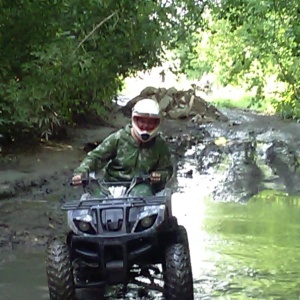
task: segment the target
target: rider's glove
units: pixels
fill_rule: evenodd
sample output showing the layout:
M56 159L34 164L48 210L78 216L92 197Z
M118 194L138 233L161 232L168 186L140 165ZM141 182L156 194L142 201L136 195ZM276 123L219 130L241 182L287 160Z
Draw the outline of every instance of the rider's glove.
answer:
M75 186L82 185L82 175L78 174L80 175L74 175L72 178L72 185Z
M151 184L152 183L159 183L161 180L161 176L160 172L152 172L150 175Z

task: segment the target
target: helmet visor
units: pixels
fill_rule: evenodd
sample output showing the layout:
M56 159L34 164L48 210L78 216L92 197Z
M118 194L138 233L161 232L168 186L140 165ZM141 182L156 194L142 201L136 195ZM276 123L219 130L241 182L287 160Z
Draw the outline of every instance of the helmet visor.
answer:
M143 116L135 116L134 115L133 120L139 129L141 131L145 131L150 132L156 129L160 124L160 118L149 117Z

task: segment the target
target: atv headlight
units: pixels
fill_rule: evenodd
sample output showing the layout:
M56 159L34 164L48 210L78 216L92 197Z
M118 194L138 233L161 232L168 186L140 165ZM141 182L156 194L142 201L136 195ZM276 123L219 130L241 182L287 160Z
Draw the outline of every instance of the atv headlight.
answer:
M77 234L84 233L94 234L96 233L96 229L93 223L93 219L90 210L84 209L80 210L78 210L68 211L68 224L72 231Z
M80 231L81 230L83 232L88 232L91 228L91 227L90 223L85 222L83 221L79 221L77 224L77 225Z
M132 229L132 232L139 232L150 228L154 225L158 225L162 223L163 219L164 219L165 205L155 205L151 206L147 206L143 207L141 212L138 214L137 219Z
M158 215L154 215L150 216L143 218L140 222L143 228L146 228L144 229L151 227L155 221L155 220L157 216Z

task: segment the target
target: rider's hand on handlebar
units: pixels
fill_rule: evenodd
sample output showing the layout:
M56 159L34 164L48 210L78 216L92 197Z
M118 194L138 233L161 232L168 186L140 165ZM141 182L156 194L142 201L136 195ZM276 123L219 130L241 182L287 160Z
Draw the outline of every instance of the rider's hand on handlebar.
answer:
M152 183L159 183L161 180L161 174L158 172L152 172L150 175L150 179Z
M72 184L73 186L82 185L82 176L80 175L76 175L72 177Z

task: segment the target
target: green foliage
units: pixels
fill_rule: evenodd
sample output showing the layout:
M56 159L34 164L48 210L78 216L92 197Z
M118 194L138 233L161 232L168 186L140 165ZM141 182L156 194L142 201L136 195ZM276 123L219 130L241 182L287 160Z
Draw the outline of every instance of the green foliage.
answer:
M199 79L205 71L215 73L223 85L231 84L243 86L248 90L256 92L255 103L263 103L270 97L276 99L273 104L276 110L286 117L300 118L299 108L300 56L300 29L298 20L300 15L300 2L295 0L286 2L269 0L260 1L244 0L225 0L220 2L212 1L210 6L205 12L206 25L193 34L188 45L179 45L178 55L184 58L182 68L187 71L190 76ZM193 50L188 51L189 47Z
M235 101L233 99L229 98L220 98L212 99L213 104L218 107L235 108L251 109L255 109L259 108L255 106L253 104L253 97L251 96L244 96L239 99Z
M202 2L198 0L150 1L117 0L113 1L91 0L83 1L51 0L17 0L13 1L4 0L0 2L0 47L1 51L0 66L0 133L5 134L7 139L13 140L22 136L24 132L28 131L37 136L41 134L47 138L62 124L72 124L97 118L108 118L112 99L122 87L124 78L141 70L149 69L160 64L166 50L172 48L178 40L183 41L188 35L201 21Z

